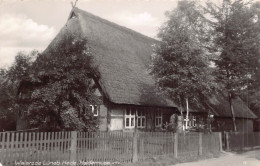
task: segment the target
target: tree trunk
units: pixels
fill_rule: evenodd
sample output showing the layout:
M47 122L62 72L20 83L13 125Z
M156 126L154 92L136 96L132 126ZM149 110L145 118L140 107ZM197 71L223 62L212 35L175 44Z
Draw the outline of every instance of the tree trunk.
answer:
M188 127L188 123L189 115L189 111L188 98L186 98L186 107L187 105L186 115L185 128L186 130Z
M182 126L180 127L182 127L182 131L186 130L185 129L185 124L183 114L183 110L182 105L180 109L181 111L181 122Z
M184 128L184 122L183 111L183 107L181 106L183 106L181 101L179 97L179 102L181 114L181 122L182 126L180 127L182 127L182 131L186 130Z
M233 129L235 133L237 130L235 119L235 115L233 106L232 101L232 97L230 93L229 94L229 101L231 112L233 124Z

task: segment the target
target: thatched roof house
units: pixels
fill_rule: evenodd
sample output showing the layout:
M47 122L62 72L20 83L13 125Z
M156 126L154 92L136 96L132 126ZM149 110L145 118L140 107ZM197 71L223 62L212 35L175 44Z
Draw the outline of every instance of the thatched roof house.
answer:
M46 50L51 49L68 32L88 38L88 43L91 48L95 56L95 62L98 67L101 76L99 81L102 91L111 102L119 104L128 104L154 106L171 107L176 107L176 105L168 100L168 101L157 94L155 86L155 81L149 73L148 69L150 62L152 52L152 48L151 46L157 42L156 40L145 36L132 30L126 28L110 22L86 12L74 7L67 23Z
M168 122L172 114L176 113L179 114L176 104L166 97L159 94L155 85L155 79L149 73L149 66L151 62L152 49L152 45L158 43L158 41L143 35L127 28L123 27L81 10L77 8L73 8L66 24L55 38L50 44L44 52L47 52L56 47L59 42L69 33L79 36L87 38L89 46L94 56L94 62L98 69L100 74L100 78L94 82L99 86L99 92L103 97L104 104L99 105L98 113L102 122L100 128L102 130L127 130L135 128L148 130L154 130L161 127L163 123ZM230 117L230 115L218 111L217 105L222 101L218 100L211 102L214 114L217 116L225 116ZM245 118L254 118L253 114L249 113ZM245 108L246 112L250 112L249 108ZM244 114L236 114L242 117L244 117ZM229 108L224 107L225 111Z

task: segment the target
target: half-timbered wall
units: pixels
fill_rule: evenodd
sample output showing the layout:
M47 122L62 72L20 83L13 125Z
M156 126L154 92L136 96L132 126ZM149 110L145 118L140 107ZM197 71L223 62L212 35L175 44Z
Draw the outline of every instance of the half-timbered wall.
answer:
M110 109L110 123L109 128L110 126L109 130L112 131L118 131L118 130L120 131L124 129L124 115L125 107L123 106L117 105L113 105Z
M102 131L107 131L107 107L104 105L100 105L99 110L99 114L100 112L99 117L100 122L99 126L99 130Z
M175 113L177 113L175 109L163 108L138 106L122 105L112 105L111 107L110 105L109 113L110 117L108 121L109 126L108 129L110 131L122 131L129 132L137 130L140 131L158 131L162 130L162 129L165 124L170 122L170 117Z

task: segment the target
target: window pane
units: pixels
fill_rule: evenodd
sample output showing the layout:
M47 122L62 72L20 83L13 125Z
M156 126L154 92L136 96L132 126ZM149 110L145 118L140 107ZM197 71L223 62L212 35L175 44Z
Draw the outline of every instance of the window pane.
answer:
M131 118L131 126L134 126L134 118Z
M139 117L137 120L138 126L141 126L141 119Z
M142 126L145 126L145 118L142 118Z
M98 106L96 105L94 105L94 112L93 110L94 115L98 115Z
M129 118L126 118L126 127L127 127L131 126L129 124Z
M92 105L89 105L88 110L92 111Z

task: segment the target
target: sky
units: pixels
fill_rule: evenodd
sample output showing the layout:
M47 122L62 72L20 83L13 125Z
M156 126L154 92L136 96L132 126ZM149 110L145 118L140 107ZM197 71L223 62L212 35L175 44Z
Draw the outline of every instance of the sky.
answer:
M13 63L15 55L20 51L27 53L35 49L41 51L43 51L57 34L61 28L65 25L72 7L71 2L76 0L0 0L0 68L7 67ZM166 20L165 12L173 10L177 5L177 0L78 0L76 7L118 24L129 28L148 36L155 38L159 28Z

